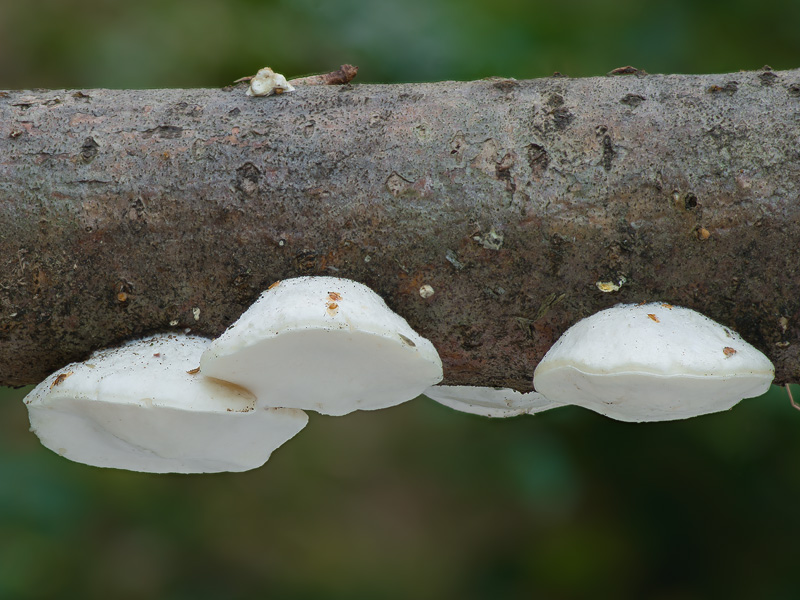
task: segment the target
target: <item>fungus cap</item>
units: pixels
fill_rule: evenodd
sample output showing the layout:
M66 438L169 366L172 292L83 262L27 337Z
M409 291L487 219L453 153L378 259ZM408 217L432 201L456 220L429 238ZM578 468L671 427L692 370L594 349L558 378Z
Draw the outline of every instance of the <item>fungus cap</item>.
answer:
M619 420L636 422L681 419L729 409L744 398L758 396L767 391L774 376L774 368L769 359L730 329L690 309L660 303L618 305L581 320L566 331L547 353L534 372L534 388L553 401L578 405Z
M424 394L438 403L458 411L476 415L494 418L505 418L528 414L533 414L563 405L549 400L537 392L522 393L512 389L495 387L461 386L437 385L427 389Z
M274 283L236 322L209 346L202 356L201 369L204 374L235 383L253 392L261 405L309 409L331 415L342 415L357 410L370 410L390 407L414 398L442 379L442 363L431 342L417 334L402 317L391 311L380 297L366 286L351 280L329 277L302 277Z
M25 397L32 429L46 447L71 460L89 465L157 473L200 473L249 470L263 465L274 450L301 430L307 422L307 415L299 410L256 408L254 396L246 390L187 371L194 371L209 340L195 336L161 334L128 343L118 348L97 351L85 362L71 364L48 377Z

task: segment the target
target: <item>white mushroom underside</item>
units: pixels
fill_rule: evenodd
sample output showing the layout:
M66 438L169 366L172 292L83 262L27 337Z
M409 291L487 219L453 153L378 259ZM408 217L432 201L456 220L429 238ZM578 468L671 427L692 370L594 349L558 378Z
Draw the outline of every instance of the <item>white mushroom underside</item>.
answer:
M425 395L439 403L457 411L493 418L504 418L537 413L563 405L556 402L552 402L537 392L522 393L508 388L503 388L468 386L457 386L437 385L429 388L425 391Z
M582 320L567 330L539 363L534 374L534 388L552 400L581 406L619 420L636 422L681 419L728 409L744 398L761 395L768 389L774 375L774 368L767 358L733 331L692 310L663 303L651 303L642 305L618 305Z
M233 382L250 390L257 396L259 406L275 406L308 409L331 415L343 415L353 411L387 408L412 399L443 378L441 362L432 343L415 332L402 317L391 311L377 294L362 284L351 280L331 277L302 277L278 282L265 292L235 323L210 345L200 361L203 374Z
M305 420L279 409L266 409L245 413L199 413L179 409L140 405L120 405L82 398L61 397L56 406L31 406L29 413L32 428L45 447L73 461L99 467L108 467L151 473L185 473L240 472L263 466L274 450L296 434L305 424Z
M256 408L254 395L241 388L187 372L196 368L209 340L192 336L160 335L126 344L120 348L96 352L85 363L74 363L51 375L25 398L32 429L46 447L71 460L91 465L157 473L188 473L248 470L263 465L274 450L301 430L307 422L307 416L300 411Z
M735 376L725 377L703 376L669 376L647 373L590 374L573 367L561 367L551 371L537 379L537 386L556 397L570 399L570 403L618 420L632 422L645 422L683 419L730 409L743 399L761 395L769 389L770 382L759 376Z
M203 357L202 372L213 377L222 377L252 391L258 399L258 405L308 409L329 415L343 415L356 410L372 410L391 407L414 398L441 379L441 366L435 362L420 359L419 355L400 340L362 332L343 330L308 329L285 332L277 338L267 339L227 355Z

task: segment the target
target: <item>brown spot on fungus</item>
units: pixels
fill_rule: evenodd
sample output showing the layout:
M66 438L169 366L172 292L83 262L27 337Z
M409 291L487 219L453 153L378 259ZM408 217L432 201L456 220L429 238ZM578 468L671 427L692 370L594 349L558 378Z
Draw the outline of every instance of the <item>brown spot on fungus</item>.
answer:
M74 373L71 371L67 371L69 372L59 374L54 380L50 387L51 389L56 386L60 384Z
M648 313L647 316L652 320L655 322L659 323L660 321L656 315L652 313Z

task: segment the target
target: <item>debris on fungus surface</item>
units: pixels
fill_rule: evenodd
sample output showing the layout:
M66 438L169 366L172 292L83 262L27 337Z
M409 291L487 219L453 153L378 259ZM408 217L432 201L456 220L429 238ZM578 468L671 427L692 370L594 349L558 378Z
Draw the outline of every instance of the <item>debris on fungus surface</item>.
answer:
M619 304L580 321L567 330L542 359L534 372L534 388L552 401L577 405L619 420L636 422L681 419L729 409L744 398L759 396L767 391L774 376L774 368L769 359L731 330L693 310L662 303L639 304Z

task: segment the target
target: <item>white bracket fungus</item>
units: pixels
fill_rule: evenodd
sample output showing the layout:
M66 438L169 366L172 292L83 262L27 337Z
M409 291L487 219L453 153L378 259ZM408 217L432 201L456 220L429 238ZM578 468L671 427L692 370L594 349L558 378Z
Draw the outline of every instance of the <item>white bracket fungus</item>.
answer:
M160 334L115 348L96 352L85 362L71 364L48 377L25 398L33 431L46 447L71 460L90 465L156 473L199 473L249 470L263 465L275 449L294 436L306 425L308 418L301 410L256 408L255 397L245 389L197 374L197 365L210 340L195 336Z
M618 305L582 320L567 330L542 359L534 373L534 388L553 401L581 406L618 420L636 422L681 419L729 409L742 399L761 395L767 391L774 376L774 366L764 355L731 330L692 310L662 303Z
M439 403L457 411L488 417L503 418L536 413L563 405L551 401L538 392L523 393L507 388L438 385L429 388L423 392L426 396Z
M380 297L367 287L354 281L331 277L300 277L275 283L230 327L203 352L200 363L203 374L235 383L253 392L260 406L275 406L308 409L331 415L343 415L359 409L372 410L393 406L414 398L442 379L442 364L431 342L417 334L402 317L391 311Z
M255 76L250 80L250 84L246 94L249 96L267 96L296 90L286 79L282 74L276 73L268 66L259 70Z

